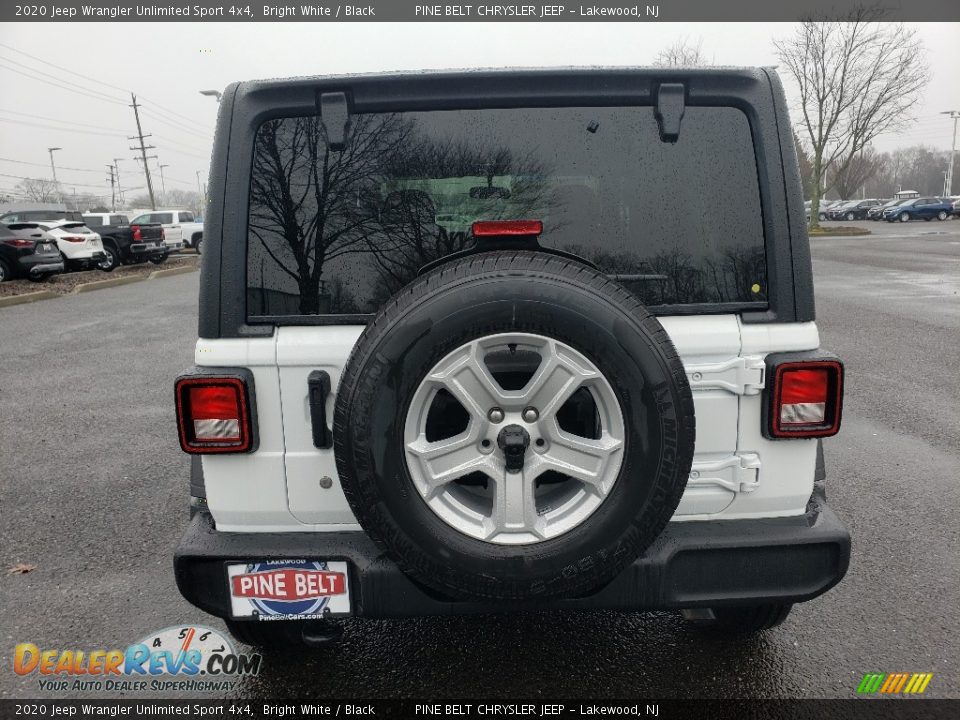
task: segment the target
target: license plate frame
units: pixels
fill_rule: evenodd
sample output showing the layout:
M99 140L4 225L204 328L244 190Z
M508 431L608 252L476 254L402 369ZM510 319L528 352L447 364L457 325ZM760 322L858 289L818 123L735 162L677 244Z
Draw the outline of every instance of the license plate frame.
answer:
M333 617L347 617L353 615L349 565L346 561L315 559L286 559L276 560L237 562L224 562L225 581L230 602L231 618L239 620L265 621L278 620L309 620Z

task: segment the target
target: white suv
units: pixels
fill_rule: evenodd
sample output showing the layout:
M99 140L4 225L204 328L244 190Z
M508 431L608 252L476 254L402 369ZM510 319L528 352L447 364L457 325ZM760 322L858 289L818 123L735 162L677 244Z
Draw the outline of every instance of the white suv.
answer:
M55 222L36 222L57 241L56 242L67 269L91 269L106 258L101 238L99 234L93 231L82 222L70 221L57 221Z
M782 623L793 603L819 596L841 580L848 566L851 537L825 501L820 440L839 431L844 365L819 345L800 178L782 86L773 70L564 69L316 78L234 84L223 94L211 178L195 366L178 378L175 391L181 447L193 456L191 523L175 554L176 583L189 602L226 620L233 635L252 644L321 643L336 637L340 617L382 618L543 608L640 610L675 609L700 627L751 632Z

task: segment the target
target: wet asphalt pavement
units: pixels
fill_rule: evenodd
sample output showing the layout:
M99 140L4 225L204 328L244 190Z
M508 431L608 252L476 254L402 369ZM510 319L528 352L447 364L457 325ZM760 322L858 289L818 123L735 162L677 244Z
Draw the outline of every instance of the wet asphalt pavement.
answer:
M833 592L796 608L784 625L748 641L719 640L694 633L675 614L553 613L348 623L344 642L335 648L267 657L260 677L242 680L233 696L566 698L570 697L850 697L865 672L934 672L927 696L960 698L960 308L960 221L889 226L863 222L880 234L866 238L813 240L821 344L845 358L848 378L842 434L825 443L829 501L853 532L854 546L849 575ZM39 697L36 676L20 678L11 671L14 643L29 641L46 648L121 648L156 629L189 622L224 627L181 599L171 572L171 552L185 525L189 462L176 445L171 380L192 361L198 275L190 274L0 310L0 633L0 697ZM37 565L31 573L9 576L3 571L19 562Z

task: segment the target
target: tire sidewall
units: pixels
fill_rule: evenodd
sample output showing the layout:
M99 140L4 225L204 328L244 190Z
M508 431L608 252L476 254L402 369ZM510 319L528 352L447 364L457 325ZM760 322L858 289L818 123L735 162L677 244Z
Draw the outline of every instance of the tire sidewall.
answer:
M367 351L363 369L339 414L349 413L351 431L339 439L337 457L342 477L352 475L351 503L362 525L403 560L404 567L421 577L438 579L444 587L470 595L515 598L556 595L593 587L638 555L655 538L674 511L686 484L693 447L693 429L681 426L682 402L675 372L668 367L649 332L638 332L639 320L588 289L547 278L525 276L518 282L503 282L503 278L460 283L437 290L403 316L403 329L391 328ZM549 336L566 343L591 359L605 376L616 396L627 428L619 477L604 502L582 524L558 537L531 545L515 546L487 543L460 533L441 520L424 502L410 479L402 433L410 400L427 373L448 353L475 339L506 332L523 332Z

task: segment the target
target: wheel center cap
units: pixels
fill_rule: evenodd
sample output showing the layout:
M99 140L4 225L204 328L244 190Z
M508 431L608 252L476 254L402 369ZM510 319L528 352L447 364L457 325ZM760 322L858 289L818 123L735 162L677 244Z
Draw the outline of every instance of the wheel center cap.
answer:
M530 437L527 431L519 425L513 424L503 428L497 436L497 445L504 453L506 464L507 472L520 472L523 467L525 453L530 443Z

